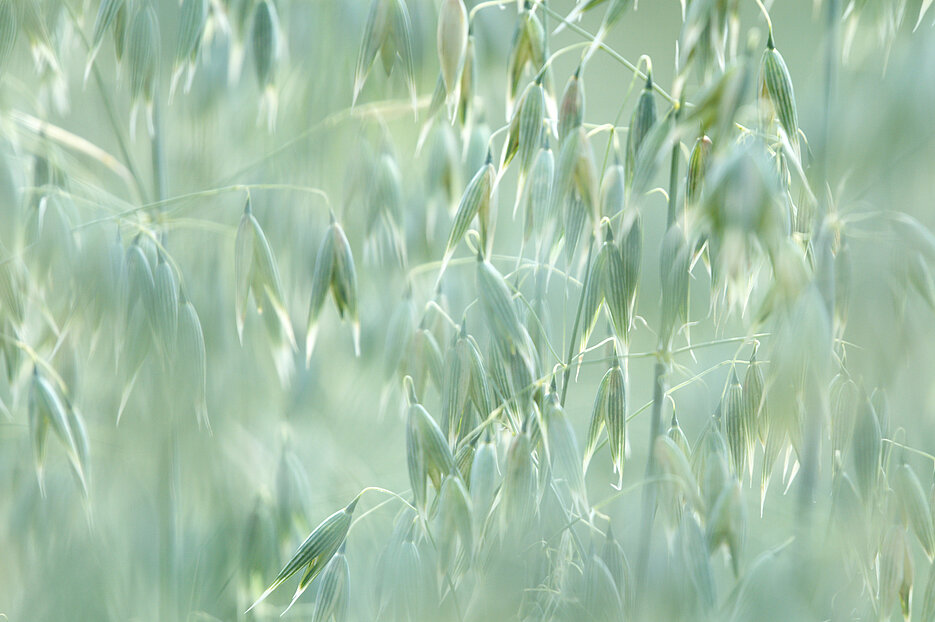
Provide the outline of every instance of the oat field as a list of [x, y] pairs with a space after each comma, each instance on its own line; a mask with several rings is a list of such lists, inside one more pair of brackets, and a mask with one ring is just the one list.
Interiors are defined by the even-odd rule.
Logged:
[[935, 622], [935, 9], [920, 0], [0, 0], [0, 620], [19, 621], [355, 621], [886, 620]]

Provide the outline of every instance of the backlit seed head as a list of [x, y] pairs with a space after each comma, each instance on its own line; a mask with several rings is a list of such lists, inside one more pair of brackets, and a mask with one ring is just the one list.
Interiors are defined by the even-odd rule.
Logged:
[[774, 112], [789, 142], [793, 145], [798, 145], [798, 122], [794, 91], [790, 75], [782, 56], [775, 48], [770, 31], [766, 49], [761, 64], [761, 105], [769, 104], [770, 109]]
[[479, 534], [493, 503], [497, 488], [500, 482], [500, 473], [496, 448], [492, 442], [486, 440], [479, 443], [474, 453], [470, 474], [470, 493], [477, 533]]
[[622, 618], [623, 606], [620, 593], [613, 576], [601, 557], [592, 552], [585, 567], [583, 604], [590, 620], [617, 620]]
[[352, 515], [359, 498], [353, 500], [348, 506], [336, 512], [321, 522], [298, 548], [290, 560], [282, 569], [274, 581], [260, 596], [247, 611], [252, 610], [284, 582], [304, 567], [305, 571], [299, 583], [294, 596], [287, 610], [293, 605], [313, 580], [319, 575], [343, 544], [351, 524]]
[[636, 166], [637, 158], [646, 139], [656, 122], [656, 107], [651, 72], [647, 76], [647, 80], [639, 98], [631, 119], [627, 139], [628, 182], [632, 182]]
[[208, 14], [208, 0], [184, 0], [180, 9], [177, 43], [170, 89], [170, 97], [183, 73], [187, 70], [187, 76], [185, 84], [186, 92], [190, 90], [200, 50], [202, 38], [207, 20]]
[[178, 281], [172, 267], [161, 258], [154, 272], [154, 299], [156, 306], [154, 310], [154, 331], [157, 338], [156, 342], [160, 345], [164, 353], [168, 355], [176, 341], [178, 322], [179, 298]]
[[702, 136], [696, 140], [691, 152], [689, 159], [686, 183], [686, 204], [689, 209], [700, 204], [703, 188], [704, 178], [706, 174], [710, 159], [710, 154], [712, 147], [712, 141], [706, 136]]
[[563, 142], [569, 134], [581, 125], [584, 116], [585, 102], [584, 87], [580, 80], [580, 66], [565, 85], [558, 112], [558, 139]]
[[600, 216], [607, 218], [611, 218], [623, 210], [625, 199], [625, 174], [624, 167], [616, 161], [608, 167], [604, 175], [601, 185], [601, 205]]
[[258, 83], [261, 90], [271, 86], [275, 78], [276, 66], [279, 58], [280, 42], [280, 28], [277, 11], [273, 3], [269, 0], [260, 0], [254, 10], [251, 34], [251, 41], [254, 58], [255, 69]]
[[187, 396], [186, 402], [193, 405], [199, 425], [210, 430], [206, 398], [206, 388], [207, 372], [205, 343], [201, 323], [196, 310], [191, 302], [186, 300], [181, 305], [178, 312], [178, 334], [176, 350], [177, 366], [182, 394]]
[[415, 112], [416, 100], [412, 46], [412, 24], [405, 0], [373, 0], [359, 51], [354, 81], [353, 102], [355, 104], [378, 53], [385, 71], [388, 75], [399, 58]]
[[479, 300], [492, 332], [512, 350], [527, 354], [528, 350], [529, 338], [525, 328], [521, 322], [509, 288], [503, 277], [489, 261], [479, 259], [477, 263], [476, 282]]
[[443, 572], [450, 571], [454, 566], [458, 552], [470, 560], [473, 555], [474, 546], [473, 523], [471, 500], [460, 477], [456, 475], [448, 475], [443, 481], [439, 495], [436, 518], [436, 531], [439, 535], [439, 570]]
[[269, 332], [277, 340], [282, 338], [293, 351], [297, 348], [291, 322], [284, 305], [280, 278], [274, 255], [266, 236], [252, 212], [251, 204], [248, 197], [235, 240], [235, 307], [238, 333], [241, 343], [248, 299], [251, 293], [258, 313], [268, 312], [265, 318]]
[[456, 247], [467, 231], [476, 216], [480, 225], [482, 240], [482, 245], [486, 246], [486, 237], [491, 228], [491, 202], [496, 174], [488, 153], [488, 160], [475, 174], [466, 188], [459, 204], [448, 240], [439, 279], [444, 272], [447, 262], [453, 254]]
[[730, 453], [732, 471], [737, 478], [742, 480], [747, 458], [747, 440], [750, 435], [748, 427], [751, 423], [751, 417], [747, 410], [742, 387], [735, 370], [731, 370], [731, 375], [727, 389], [721, 404], [722, 417], [725, 424], [727, 440]]
[[325, 567], [318, 580], [318, 588], [312, 622], [343, 622], [347, 617], [350, 583], [350, 573], [348, 564], [345, 554], [345, 545], [343, 542], [338, 551]]
[[722, 491], [712, 508], [708, 519], [706, 537], [708, 544], [709, 550], [713, 551], [722, 545], [726, 546], [730, 554], [731, 563], [735, 576], [739, 576], [742, 552], [744, 543], [746, 518], [739, 481], [733, 479]]
[[538, 72], [545, 63], [545, 38], [543, 26], [537, 14], [526, 6], [520, 14], [508, 61], [507, 108], [507, 115], [512, 117], [516, 95], [523, 80], [524, 72], [528, 66], [533, 72]]
[[437, 49], [443, 81], [448, 95], [449, 105], [453, 114], [458, 100], [458, 90], [461, 80], [461, 74], [464, 65], [468, 38], [468, 16], [463, 0], [442, 0], [438, 21], [437, 34]]
[[153, 7], [148, 4], [136, 12], [129, 24], [127, 35], [127, 52], [130, 92], [134, 105], [131, 117], [131, 129], [135, 126], [135, 115], [140, 105], [146, 105], [149, 133], [152, 137], [155, 131], [152, 118], [152, 107], [158, 76], [159, 51], [160, 43], [158, 21]]
[[614, 357], [613, 365], [605, 374], [599, 387], [595, 401], [592, 417], [592, 428], [594, 424], [594, 418], [600, 418], [608, 432], [608, 439], [614, 471], [618, 476], [618, 487], [622, 481], [626, 444], [626, 401], [625, 382], [622, 369], [618, 358]]
[[587, 511], [588, 503], [581, 458], [574, 430], [559, 402], [558, 396], [553, 390], [546, 397], [545, 407], [542, 412], [546, 441], [552, 474], [555, 484], [566, 487], [572, 500], [581, 511]]
[[929, 501], [916, 474], [908, 464], [903, 463], [897, 466], [890, 480], [906, 521], [918, 539], [929, 559], [933, 557], [935, 550], [935, 527]]
[[515, 534], [525, 531], [534, 517], [537, 494], [537, 477], [532, 455], [532, 444], [527, 434], [521, 433], [514, 437], [508, 449], [502, 486], [500, 490], [499, 526], [501, 534]]

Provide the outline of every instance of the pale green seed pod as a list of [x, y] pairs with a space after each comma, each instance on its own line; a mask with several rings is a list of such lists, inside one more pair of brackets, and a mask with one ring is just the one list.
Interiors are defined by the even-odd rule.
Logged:
[[145, 313], [144, 317], [150, 322], [152, 310], [156, 309], [155, 296], [155, 284], [152, 267], [137, 239], [126, 251], [126, 268], [128, 289], [127, 308], [127, 315], [128, 319], [135, 303], [139, 303]]
[[532, 163], [532, 157], [541, 144], [544, 132], [545, 96], [541, 83], [539, 80], [527, 86], [520, 98], [518, 106], [511, 119], [507, 138], [505, 142], [502, 168], [509, 164], [515, 156], [519, 157], [521, 174], [526, 175]]
[[747, 449], [748, 427], [751, 422], [750, 414], [747, 410], [742, 387], [735, 370], [732, 369], [728, 386], [721, 405], [722, 416], [724, 420], [732, 470], [735, 476], [742, 480], [747, 458]]
[[469, 560], [473, 555], [474, 543], [471, 499], [460, 477], [449, 475], [443, 481], [440, 491], [435, 520], [438, 537], [439, 551], [438, 561], [440, 573], [449, 572], [455, 567], [458, 544], [464, 557]]
[[65, 406], [68, 424], [74, 439], [74, 450], [76, 459], [71, 462], [73, 472], [78, 480], [83, 496], [87, 499], [89, 494], [91, 474], [90, 467], [90, 442], [84, 418], [78, 410], [65, 399]]
[[641, 152], [642, 147], [646, 139], [656, 122], [656, 107], [651, 72], [648, 72], [646, 83], [642, 91], [632, 115], [627, 138], [627, 181], [632, 183], [636, 167], [637, 159]]
[[[250, 203], [248, 198], [235, 238], [235, 311], [238, 336], [242, 344], [243, 338], [243, 329], [250, 290], [254, 256], [255, 233]], [[129, 272], [131, 280], [131, 301], [133, 298], [132, 293], [133, 273], [131, 268]]]
[[312, 620], [314, 622], [344, 622], [347, 618], [347, 612], [349, 599], [350, 573], [345, 553], [345, 546], [343, 542], [338, 551], [325, 567], [318, 580], [318, 588]]
[[600, 384], [595, 402], [594, 410], [603, 420], [608, 433], [608, 439], [614, 471], [618, 476], [618, 488], [622, 481], [626, 444], [626, 401], [625, 382], [619, 359], [615, 356], [612, 366], [605, 374]]
[[766, 420], [765, 393], [765, 379], [762, 369], [762, 364], [756, 358], [756, 350], [754, 350], [747, 368], [743, 382], [743, 391], [745, 403], [745, 412], [748, 416], [752, 416], [752, 423], [747, 429], [749, 436], [746, 440], [748, 445], [748, 457], [752, 460], [755, 443], [758, 438], [764, 445], [768, 428], [768, 424]]
[[482, 246], [486, 246], [486, 237], [491, 225], [490, 218], [491, 201], [496, 174], [489, 153], [487, 162], [477, 171], [466, 188], [459, 204], [447, 243], [440, 274], [442, 274], [456, 247], [467, 231], [472, 221], [477, 217], [480, 224], [482, 242]]
[[196, 310], [190, 301], [184, 300], [178, 311], [178, 333], [176, 352], [182, 394], [188, 396], [188, 403], [193, 405], [199, 425], [210, 430], [206, 398], [207, 393], [206, 384], [207, 377], [206, 352], [202, 326]]
[[[95, 20], [91, 42], [91, 59], [88, 63], [93, 62], [93, 57], [101, 44], [104, 36], [107, 30], [111, 26], [121, 9], [125, 6], [126, 0], [101, 0]], [[8, 0], [5, 4], [11, 4]]]
[[929, 559], [932, 559], [935, 548], [935, 525], [928, 499], [917, 476], [908, 464], [904, 463], [897, 466], [890, 479], [891, 484], [895, 492], [904, 516], [907, 522], [919, 540]]
[[704, 509], [697, 482], [692, 471], [688, 458], [679, 445], [669, 436], [659, 435], [656, 440], [654, 455], [659, 467], [662, 472], [677, 480], [679, 492], [689, 503], [691, 508], [700, 512]]
[[554, 219], [550, 209], [555, 168], [555, 156], [547, 142], [540, 148], [535, 157], [525, 186], [528, 203], [526, 209], [531, 218], [527, 217], [527, 226], [526, 235], [527, 239], [534, 233], [538, 236], [544, 236]]
[[514, 35], [510, 54], [508, 59], [507, 110], [508, 116], [513, 115], [514, 101], [523, 77], [524, 70], [529, 66], [534, 71], [539, 71], [545, 61], [544, 30], [543, 26], [537, 15], [527, 7], [522, 10]]
[[301, 569], [306, 568], [289, 607], [291, 607], [337, 552], [344, 542], [351, 524], [352, 516], [359, 497], [353, 500], [348, 506], [336, 512], [321, 522], [298, 548], [290, 560], [282, 569], [274, 581], [251, 606], [247, 611], [251, 610], [264, 600], [278, 587]]
[[41, 489], [44, 495], [43, 467], [47, 434], [49, 427], [53, 430], [65, 449], [67, 454], [80, 473], [81, 467], [79, 462], [74, 438], [63, 401], [55, 387], [34, 368], [29, 391], [29, 418], [37, 475]]
[[581, 68], [579, 67], [566, 84], [558, 111], [558, 133], [559, 141], [563, 143], [566, 137], [579, 127], [583, 120], [585, 105], [584, 87], [580, 80], [580, 74]]
[[566, 486], [576, 506], [583, 512], [587, 511], [588, 503], [581, 458], [574, 430], [558, 400], [558, 396], [553, 390], [546, 397], [545, 407], [542, 412], [546, 441], [553, 479], [558, 484]]
[[458, 120], [463, 127], [469, 126], [471, 119], [472, 105], [477, 77], [475, 43], [474, 37], [470, 30], [469, 26], [468, 36], [460, 82], [459, 96], [457, 116]]
[[340, 317], [348, 320], [351, 324], [355, 356], [360, 356], [360, 332], [357, 275], [350, 244], [340, 224], [335, 221], [332, 225], [334, 232], [334, 264], [331, 283], [331, 291]]
[[632, 323], [631, 309], [631, 295], [632, 291], [623, 257], [620, 250], [614, 242], [610, 229], [608, 226], [604, 245], [606, 249], [607, 261], [604, 276], [603, 288], [606, 304], [612, 321], [615, 334], [620, 341], [626, 345], [629, 341], [629, 330]]
[[739, 481], [735, 480], [725, 486], [712, 508], [707, 522], [706, 539], [708, 543], [709, 550], [713, 551], [722, 545], [727, 546], [731, 560], [731, 564], [735, 575], [739, 577], [742, 551], [745, 535], [745, 513]]
[[473, 336], [468, 335], [466, 347], [470, 366], [470, 375], [469, 398], [482, 419], [486, 419], [495, 406], [492, 389], [488, 381], [488, 376], [479, 347]]
[[607, 567], [614, 580], [624, 611], [634, 602], [635, 585], [632, 579], [630, 566], [624, 550], [614, 536], [612, 527], [608, 525], [605, 539], [600, 553], [600, 557]]
[[148, 5], [136, 12], [129, 24], [126, 39], [130, 92], [131, 98], [134, 102], [134, 112], [141, 103], [145, 104], [148, 110], [150, 136], [154, 134], [151, 110], [158, 77], [160, 50], [160, 42], [157, 16], [152, 6]]
[[154, 299], [155, 303], [153, 328], [155, 333], [156, 342], [167, 355], [171, 352], [171, 347], [175, 345], [178, 327], [179, 293], [178, 280], [171, 266], [162, 257], [154, 270]]
[[895, 603], [899, 593], [904, 577], [906, 552], [905, 531], [903, 527], [894, 525], [887, 531], [880, 546], [878, 565], [879, 578], [877, 599], [881, 611], [890, 611]]
[[854, 431], [858, 407], [859, 394], [857, 385], [849, 378], [842, 378], [832, 386], [830, 401], [832, 406], [831, 413], [831, 432], [833, 465], [836, 473], [839, 464], [844, 464]]
[[881, 464], [882, 450], [882, 437], [880, 425], [873, 407], [868, 398], [861, 396], [852, 443], [852, 453], [858, 487], [865, 503], [869, 503], [875, 491]]
[[322, 241], [317, 255], [311, 283], [311, 293], [309, 311], [307, 324], [305, 349], [306, 353], [306, 366], [309, 365], [311, 357], [317, 337], [318, 325], [318, 318], [332, 282], [335, 262], [335, 230], [334, 226], [329, 226]]
[[471, 382], [471, 362], [466, 330], [466, 326], [462, 322], [461, 333], [446, 353], [444, 367], [445, 374], [442, 395], [441, 428], [446, 435], [450, 445], [455, 445], [460, 437], [465, 407], [468, 401]]
[[589, 338], [597, 323], [602, 305], [605, 299], [607, 273], [613, 260], [612, 256], [615, 252], [612, 237], [607, 230], [607, 235], [611, 237], [605, 239], [591, 266], [584, 295], [581, 314], [582, 322], [578, 348], [579, 352], [585, 349]]
[[448, 96], [452, 106], [456, 103], [457, 90], [460, 84], [461, 74], [464, 64], [468, 38], [468, 16], [463, 0], [442, 0], [438, 19], [437, 32], [437, 51], [441, 69], [441, 73]]
[[252, 292], [257, 311], [262, 314], [264, 310], [272, 312], [264, 314], [268, 330], [277, 340], [281, 336], [294, 351], [297, 347], [290, 319], [283, 303], [282, 287], [278, 269], [271, 247], [259, 223], [254, 216], [248, 198], [235, 239], [235, 306], [238, 333], [241, 343], [248, 299]]
[[470, 474], [470, 493], [474, 516], [476, 532], [480, 533], [492, 506], [498, 485], [500, 481], [500, 475], [496, 449], [493, 443], [489, 441], [480, 442], [474, 453]]
[[433, 334], [423, 326], [419, 326], [413, 335], [407, 367], [407, 371], [412, 375], [415, 386], [420, 393], [424, 392], [427, 379], [431, 381], [440, 392], [443, 386], [443, 357], [439, 346]]
[[479, 258], [477, 263], [476, 278], [477, 291], [481, 307], [494, 334], [512, 348], [525, 352], [529, 337], [520, 320], [509, 289], [502, 276], [490, 262]]
[[126, 2], [120, 2], [115, 14], [112, 25], [113, 27], [112, 37], [114, 42], [115, 56], [118, 63], [122, 61], [123, 55], [126, 45], [128, 18], [129, 9]]
[[355, 73], [353, 99], [355, 103], [377, 55], [384, 46], [388, 44], [394, 23], [395, 4], [393, 0], [372, 0], [359, 51]]
[[798, 127], [797, 112], [792, 81], [782, 55], [775, 49], [771, 31], [767, 43], [767, 48], [764, 53], [761, 66], [762, 93], [771, 105], [787, 138], [792, 145], [798, 145]]
[[704, 536], [699, 525], [691, 512], [683, 511], [679, 527], [679, 539], [681, 543], [681, 553], [689, 576], [694, 587], [703, 610], [710, 611], [714, 609], [717, 601], [716, 587], [712, 572], [708, 550]]
[[674, 224], [669, 228], [664, 237], [660, 255], [660, 273], [662, 281], [662, 330], [659, 337], [663, 344], [670, 344], [676, 331], [687, 321], [689, 280], [689, 271], [691, 256], [690, 247], [680, 225]]
[[383, 364], [384, 378], [388, 380], [392, 379], [399, 369], [406, 353], [411, 347], [415, 329], [415, 306], [413, 302], [411, 288], [407, 288], [403, 300], [399, 303], [390, 319], [384, 346]]
[[700, 204], [704, 185], [704, 179], [709, 164], [712, 142], [707, 136], [702, 136], [695, 141], [689, 159], [686, 181], [686, 207], [691, 208]]
[[537, 480], [536, 469], [532, 457], [532, 444], [527, 434], [521, 433], [514, 437], [508, 449], [502, 486], [500, 492], [499, 524], [501, 535], [514, 534], [525, 531], [534, 517], [537, 494]]
[[273, 84], [279, 56], [279, 47], [280, 27], [277, 13], [274, 4], [268, 0], [262, 0], [255, 6], [251, 34], [251, 41], [258, 84], [261, 90], [269, 87]]
[[625, 172], [624, 168], [616, 159], [616, 152], [615, 155], [615, 162], [608, 167], [601, 184], [601, 204], [600, 217], [611, 218], [623, 210], [625, 201]]
[[170, 98], [183, 72], [187, 68], [188, 75], [184, 89], [189, 92], [195, 71], [208, 14], [208, 0], [184, 0], [180, 9], [177, 43], [170, 89]]
[[590, 620], [609, 621], [622, 619], [623, 607], [618, 589], [614, 579], [604, 561], [596, 553], [592, 553], [586, 564], [584, 579], [584, 591], [583, 604]]

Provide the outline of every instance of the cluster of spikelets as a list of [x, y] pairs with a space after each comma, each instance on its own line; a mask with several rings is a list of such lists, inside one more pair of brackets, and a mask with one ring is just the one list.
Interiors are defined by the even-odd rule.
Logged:
[[[718, 597], [710, 555], [723, 546], [743, 587], [747, 517], [742, 488], [760, 458], [761, 512], [775, 463], [784, 454], [782, 480], [787, 489], [808, 460], [809, 443], [830, 442], [835, 508], [850, 502], [898, 519], [880, 527], [885, 535], [852, 560], [868, 578], [872, 608], [885, 618], [898, 599], [908, 616], [911, 569], [907, 532], [913, 531], [931, 556], [932, 510], [914, 473], [903, 460], [889, 468], [877, 416], [869, 398], [847, 401], [838, 392], [856, 392], [834, 340], [844, 329], [846, 297], [821, 281], [828, 272], [846, 290], [845, 241], [834, 214], [818, 218], [791, 78], [770, 32], [763, 52], [727, 50], [724, 36], [733, 8], [690, 2], [680, 38], [678, 89], [697, 71], [705, 80], [690, 103], [657, 89], [649, 70], [632, 114], [624, 150], [617, 150], [614, 132], [600, 170], [591, 144], [595, 131], [584, 124], [584, 68], [606, 33], [631, 7], [629, 2], [610, 1], [602, 26], [560, 96], [554, 94], [543, 17], [552, 11], [540, 3], [521, 3], [508, 65], [507, 117], [501, 155], [494, 160], [492, 135], [478, 119], [472, 17], [461, 0], [443, 0], [437, 21], [440, 74], [419, 142], [431, 144], [430, 168], [447, 205], [456, 205], [440, 264], [436, 293], [420, 319], [410, 289], [388, 325], [385, 370], [391, 382], [404, 375], [407, 396], [406, 451], [412, 495], [380, 560], [388, 575], [375, 600], [378, 614], [395, 620], [458, 614], [465, 619], [506, 616], [528, 619], [617, 619], [637, 606], [635, 576], [606, 519], [589, 501], [583, 477], [605, 433], [620, 489], [628, 447], [627, 355], [636, 312], [643, 249], [641, 209], [658, 173], [671, 161], [667, 229], [660, 243], [659, 383], [663, 387], [672, 364], [674, 339], [687, 334], [689, 283], [700, 259], [712, 281], [710, 309], [718, 321], [737, 311], [755, 310], [751, 328], [778, 325], [770, 364], [751, 357], [741, 380], [733, 362], [721, 403], [693, 449], [673, 413], [670, 429], [651, 439], [648, 473], [660, 479], [646, 511], [665, 524], [672, 565], [684, 567], [684, 599], [672, 608], [681, 615], [743, 616], [743, 589], [724, 601]], [[548, 279], [539, 279], [532, 300], [492, 265], [498, 183], [509, 167], [518, 168], [514, 217], [522, 210], [523, 246], [534, 241], [537, 266], [553, 266], [564, 249], [566, 267], [584, 275], [568, 360], [547, 372], [548, 337], [534, 306], [543, 299]], [[606, 312], [613, 353], [596, 395], [583, 453], [562, 405], [570, 367], [588, 351], [589, 338]], [[463, 320], [454, 333], [442, 287], [450, 261], [468, 234], [474, 235], [476, 300], [490, 334], [488, 356]], [[378, 50], [409, 62], [406, 4], [374, 0], [366, 27], [353, 91], [356, 99]], [[294, 601], [327, 562], [318, 550], [337, 551], [333, 523], [354, 509], [355, 502], [317, 527], [257, 603], [295, 572], [306, 569]], [[383, 148], [375, 193], [385, 199], [399, 195], [391, 149]], [[458, 200], [454, 196], [457, 140], [448, 123], [460, 125], [465, 160], [477, 162]], [[331, 229], [316, 264], [332, 275]], [[441, 401], [434, 417], [418, 399], [434, 387]], [[601, 3], [582, 2], [562, 25], [575, 27], [572, 18]], [[691, 144], [684, 177], [678, 171], [685, 139]], [[319, 598], [330, 608], [331, 589], [323, 578]], [[387, 199], [394, 226], [406, 217]], [[817, 429], [806, 427], [805, 415], [817, 409]], [[928, 589], [922, 609], [932, 610], [935, 591]], [[325, 296], [316, 285], [311, 317]], [[662, 115], [656, 111], [660, 94], [671, 105]], [[771, 279], [749, 278], [769, 265]], [[928, 267], [921, 261], [918, 282], [925, 284]], [[511, 577], [500, 585], [484, 577]], [[330, 282], [340, 311], [342, 297]]]
[[[932, 501], [894, 440], [884, 396], [848, 373], [843, 336], [847, 318], [847, 228], [815, 188], [806, 134], [800, 128], [791, 78], [770, 29], [765, 44], [738, 50], [737, 3], [685, 2], [672, 95], [654, 83], [649, 61], [633, 65], [603, 45], [609, 31], [636, 10], [635, 1], [583, 0], [565, 18], [544, 2], [518, 2], [507, 65], [505, 126], [490, 132], [479, 95], [474, 16], [485, 7], [512, 4], [441, 0], [437, 21], [438, 81], [422, 120], [419, 145], [429, 151], [424, 228], [438, 272], [432, 297], [420, 309], [412, 283], [385, 327], [384, 379], [405, 394], [405, 449], [410, 491], [394, 496], [403, 506], [379, 558], [373, 613], [377, 619], [620, 619], [659, 606], [673, 617], [743, 619], [751, 606], [745, 589], [781, 547], [764, 551], [751, 563], [744, 485], [760, 470], [760, 513], [780, 457], [782, 484], [814, 495], [820, 460], [830, 464], [832, 520], [855, 537], [846, 572], [860, 578], [870, 611], [883, 620], [895, 610], [929, 621], [935, 614], [935, 571], [919, 599], [913, 601], [915, 542], [930, 561], [935, 553]], [[43, 158], [36, 158], [34, 188], [11, 248], [27, 251], [0, 264], [5, 389], [28, 389], [29, 425], [40, 488], [51, 426], [86, 498], [90, 483], [91, 442], [69, 390], [76, 383], [37, 353], [61, 351], [74, 309], [97, 338], [115, 326], [114, 357], [123, 381], [118, 422], [148, 361], [158, 366], [207, 428], [206, 351], [201, 322], [159, 229], [141, 216], [131, 237], [75, 228], [67, 177]], [[653, 603], [644, 553], [627, 556], [600, 501], [592, 504], [584, 477], [605, 442], [621, 495], [628, 450], [627, 422], [645, 409], [633, 409], [629, 376], [631, 338], [645, 325], [639, 310], [658, 319], [649, 447], [640, 546], [649, 547], [654, 520], [666, 528], [667, 575], [682, 597], [665, 605]], [[235, 80], [247, 41], [271, 124], [276, 114], [276, 75], [283, 49], [276, 3], [182, 0], [170, 91], [191, 86], [208, 36], [232, 36], [230, 71]], [[680, 354], [693, 351], [689, 330], [692, 279], [711, 282], [708, 319], [721, 326], [741, 316], [748, 332], [733, 341], [754, 350], [743, 367], [735, 354], [718, 408], [692, 445], [673, 414], [667, 432], [659, 425]], [[234, 243], [234, 312], [240, 341], [253, 308], [262, 318], [281, 380], [288, 385], [298, 345], [275, 255], [248, 197]], [[362, 493], [313, 529], [251, 609], [301, 571], [292, 604], [315, 582], [314, 620], [345, 620], [354, 597], [345, 546]], [[145, 0], [101, 0], [88, 45], [87, 77], [108, 33], [126, 70], [134, 116], [143, 107], [154, 139], [161, 38], [156, 10]], [[361, 244], [368, 262], [408, 269], [407, 230], [415, 218], [403, 195], [399, 162], [388, 134], [378, 152], [363, 159], [368, 219]], [[352, 241], [333, 214], [314, 261], [304, 346], [307, 365], [314, 355], [321, 313], [328, 298], [351, 327], [353, 350], [360, 355], [360, 304]], [[410, 12], [405, 0], [372, 0], [353, 77], [353, 104], [359, 99], [378, 55], [386, 75], [401, 73], [414, 113], [419, 110]], [[604, 50], [632, 70], [641, 84], [621, 147], [617, 122], [596, 126], [585, 121], [585, 80], [588, 59]], [[60, 75], [58, 52], [39, 4], [24, 0], [0, 0], [0, 66], [11, 55], [19, 32], [26, 33], [40, 75]], [[909, 241], [908, 281], [935, 308], [935, 292], [928, 264], [935, 255], [935, 237], [909, 217], [896, 216], [890, 226]], [[494, 265], [499, 185], [511, 172], [516, 176], [514, 212], [523, 232], [515, 271], [505, 274]], [[572, 370], [597, 349], [606, 352], [584, 444], [579, 444], [573, 425], [589, 405], [565, 405]], [[548, 297], [553, 273], [580, 289], [567, 357], [554, 351]], [[582, 46], [549, 50], [548, 21], [585, 38], [581, 62], [558, 93], [551, 61]], [[455, 312], [445, 293], [455, 261], [473, 267], [474, 301]], [[292, 532], [289, 516], [276, 521], [257, 512], [248, 532], [248, 551], [267, 557], [277, 552], [260, 544], [268, 531]], [[842, 16], [852, 38], [868, 10], [883, 11], [890, 37], [899, 2], [853, 3]], [[643, 215], [655, 193], [667, 200], [665, 231], [656, 244], [643, 244]], [[660, 300], [639, 300], [644, 248], [658, 247]], [[719, 593], [713, 555], [726, 549], [738, 589]], [[595, 36], [578, 26], [578, 17], [603, 7], [605, 13]], [[601, 133], [609, 134], [603, 158], [593, 147]], [[655, 189], [660, 173], [669, 173], [665, 190]], [[284, 485], [278, 497], [284, 509], [291, 486]], [[608, 338], [589, 346], [592, 335], [604, 331]], [[761, 339], [770, 357], [757, 359]]]

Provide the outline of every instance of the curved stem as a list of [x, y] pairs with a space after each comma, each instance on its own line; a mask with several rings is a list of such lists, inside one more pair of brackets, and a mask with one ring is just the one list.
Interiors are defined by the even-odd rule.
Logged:
[[[559, 13], [548, 7], [543, 4], [540, 4], [544, 11], [564, 24], [571, 30], [593, 42], [597, 42], [599, 47], [607, 53], [619, 63], [644, 80], [646, 80], [648, 76], [635, 65], [603, 42], [598, 40], [596, 36], [574, 23], [568, 21]], [[654, 82], [652, 88], [672, 105], [677, 105], [678, 101]]]

